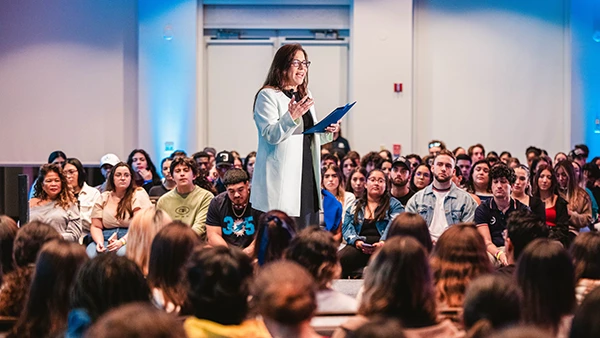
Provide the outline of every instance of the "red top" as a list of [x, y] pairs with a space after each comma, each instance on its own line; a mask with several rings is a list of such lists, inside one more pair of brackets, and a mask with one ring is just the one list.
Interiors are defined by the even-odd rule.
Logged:
[[549, 226], [556, 226], [556, 207], [554, 206], [550, 207], [552, 208], [547, 208], [545, 209], [546, 215], [546, 224]]

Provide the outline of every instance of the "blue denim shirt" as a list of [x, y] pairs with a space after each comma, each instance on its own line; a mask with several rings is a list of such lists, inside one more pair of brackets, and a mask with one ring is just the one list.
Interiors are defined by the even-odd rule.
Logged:
[[[460, 189], [453, 183], [444, 201], [444, 208], [448, 226], [459, 223], [473, 222], [476, 209], [478, 205], [468, 193]], [[433, 191], [433, 184], [430, 185], [418, 192], [407, 202], [406, 211], [418, 214], [422, 216], [429, 227], [432, 221], [436, 202], [436, 197]]]
[[[354, 212], [356, 209], [356, 203], [359, 201], [357, 200], [348, 208], [347, 208], [342, 228], [343, 236], [346, 241], [350, 245], [354, 245], [356, 240], [360, 240], [364, 241], [367, 239], [363, 236], [359, 236], [364, 220], [364, 207], [358, 211], [358, 223], [354, 224]], [[391, 196], [390, 201], [390, 205], [384, 219], [376, 222], [376, 227], [380, 235], [382, 235], [382, 239], [384, 239], [383, 235], [386, 231], [388, 227], [396, 216], [404, 211], [404, 206], [398, 200]]]

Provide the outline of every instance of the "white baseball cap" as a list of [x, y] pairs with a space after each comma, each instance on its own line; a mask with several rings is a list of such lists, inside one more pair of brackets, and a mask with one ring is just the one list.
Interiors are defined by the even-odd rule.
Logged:
[[109, 165], [114, 166], [121, 161], [120, 160], [115, 154], [110, 153], [103, 155], [100, 161], [100, 165], [101, 167], [105, 165], [106, 164], [111, 164]]

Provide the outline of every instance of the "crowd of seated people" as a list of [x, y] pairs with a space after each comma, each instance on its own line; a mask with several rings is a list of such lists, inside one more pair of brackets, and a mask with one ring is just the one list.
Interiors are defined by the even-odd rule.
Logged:
[[[333, 144], [323, 147], [321, 179], [323, 202], [319, 223], [303, 228], [282, 210], [255, 210], [250, 202], [255, 151], [242, 158], [236, 151], [219, 151], [209, 147], [190, 156], [180, 149], [161, 161], [157, 169], [146, 150], [134, 149], [123, 163], [114, 153], [102, 156], [99, 166], [106, 181], [92, 187], [81, 162], [59, 150], [52, 153], [34, 181], [29, 205], [29, 222], [23, 223], [0, 214], [0, 337], [326, 337], [600, 337], [600, 238], [597, 221], [600, 186], [600, 157], [588, 161], [589, 149], [579, 144], [572, 151], [551, 157], [543, 150], [532, 146], [525, 150], [526, 166], [507, 152], [486, 152], [482, 144], [450, 151], [442, 140], [430, 141], [426, 157], [413, 154], [394, 158], [388, 150], [358, 155], [340, 135]], [[353, 285], [353, 294], [340, 285]]]

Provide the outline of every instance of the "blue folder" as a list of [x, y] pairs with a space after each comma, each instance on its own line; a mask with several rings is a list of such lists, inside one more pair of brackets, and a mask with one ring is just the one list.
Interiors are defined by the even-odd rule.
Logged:
[[342, 119], [351, 108], [355, 105], [356, 101], [355, 102], [346, 104], [345, 106], [336, 108], [336, 109], [318, 123], [311, 128], [303, 132], [303, 134], [324, 133], [326, 128]]

